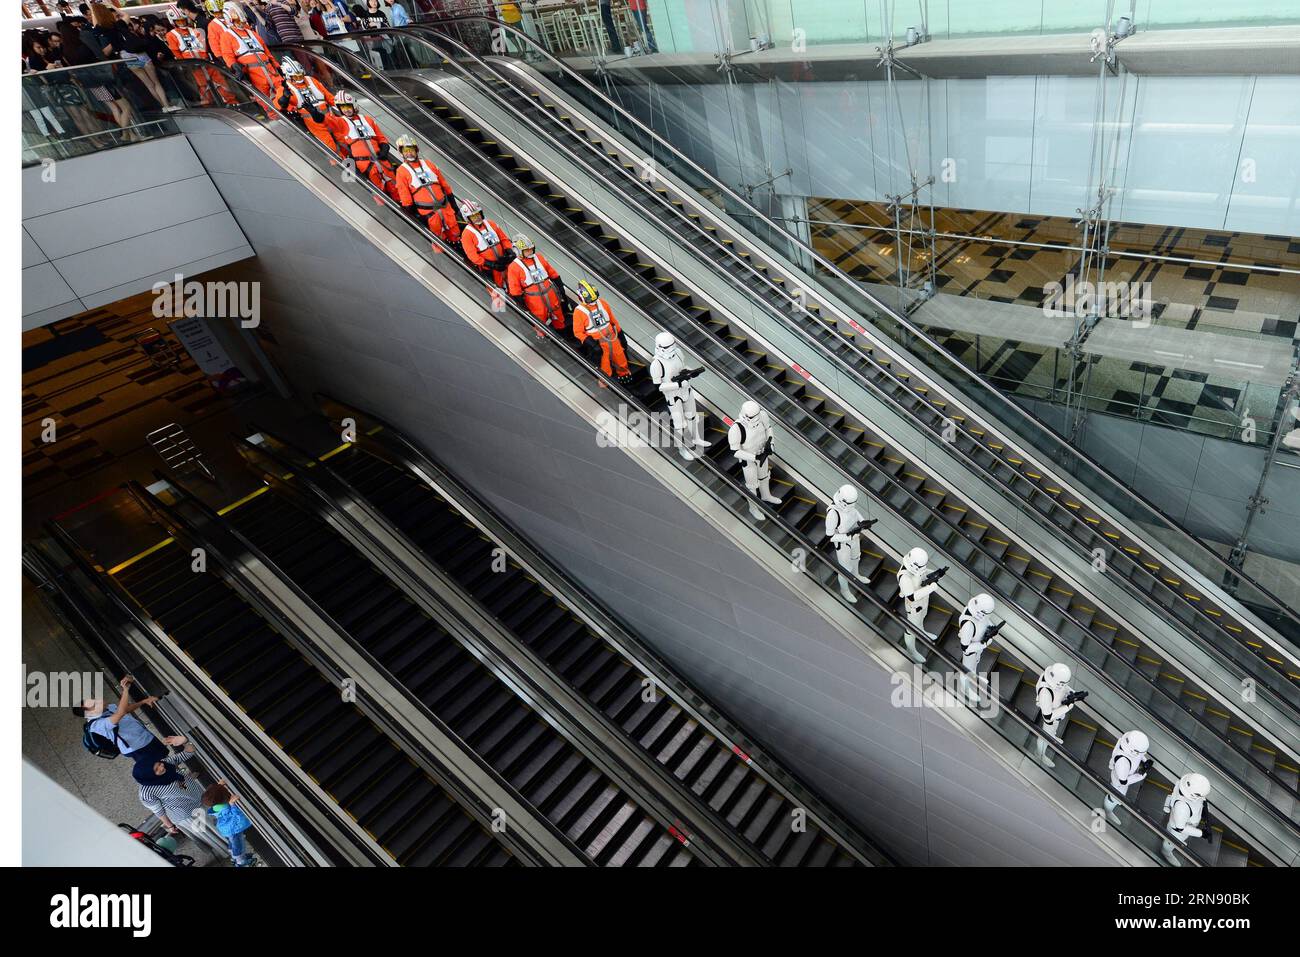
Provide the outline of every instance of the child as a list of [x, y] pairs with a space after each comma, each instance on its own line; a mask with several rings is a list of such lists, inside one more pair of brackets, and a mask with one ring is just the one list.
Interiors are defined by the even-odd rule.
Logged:
[[247, 849], [244, 833], [252, 827], [251, 822], [239, 806], [239, 799], [230, 792], [223, 779], [205, 789], [202, 798], [202, 804], [215, 819], [215, 827], [219, 834], [227, 840], [233, 864], [237, 867], [250, 867], [259, 864], [257, 856]]

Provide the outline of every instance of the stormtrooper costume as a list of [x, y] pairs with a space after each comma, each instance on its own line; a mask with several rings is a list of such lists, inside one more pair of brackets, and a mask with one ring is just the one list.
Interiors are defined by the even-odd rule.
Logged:
[[695, 447], [706, 448], [710, 443], [703, 438], [702, 416], [698, 415], [695, 392], [689, 380], [678, 382], [673, 379], [688, 368], [673, 335], [664, 332], [657, 335], [655, 342], [655, 355], [650, 365], [650, 373], [653, 383], [658, 386], [669, 407], [673, 428], [679, 443], [679, 453], [683, 459], [691, 460], [696, 457]]
[[847, 602], [856, 603], [858, 598], [849, 588], [848, 581], [850, 577], [859, 582], [866, 583], [870, 580], [858, 574], [861, 555], [861, 535], [864, 528], [859, 528], [865, 518], [857, 507], [859, 492], [854, 486], [846, 484], [837, 489], [825, 518], [825, 533], [835, 550], [837, 563], [843, 571], [838, 577], [841, 594]]
[[[1082, 700], [1069, 685], [1072, 675], [1071, 669], [1063, 663], [1054, 663], [1044, 670], [1036, 685], [1036, 702], [1039, 709], [1044, 731], [1058, 742], [1062, 741], [1058, 731], [1063, 720], [1078, 700]], [[1036, 740], [1037, 759], [1046, 767], [1051, 768], [1056, 766], [1047, 749], [1047, 740], [1040, 735]]]
[[[1206, 800], [1210, 792], [1210, 785], [1206, 777], [1198, 773], [1189, 773], [1180, 779], [1173, 792], [1165, 800], [1164, 809], [1168, 814], [1167, 831], [1178, 842], [1185, 845], [1188, 837], [1206, 837], [1201, 825]], [[1173, 841], [1166, 837], [1162, 846], [1162, 854], [1172, 866], [1181, 866], [1181, 859], [1176, 855]]]
[[961, 687], [969, 699], [979, 699], [975, 680], [978, 676], [978, 665], [983, 652], [993, 641], [993, 636], [985, 636], [991, 626], [990, 619], [995, 607], [993, 598], [987, 594], [982, 593], [975, 596], [968, 602], [959, 619], [959, 638], [962, 650], [962, 672], [960, 676]]
[[[910, 550], [904, 557], [897, 574], [899, 593], [904, 603], [907, 618], [910, 624], [924, 632], [933, 641], [938, 641], [937, 636], [925, 630], [925, 622], [931, 595], [938, 587], [938, 583], [924, 584], [924, 580], [929, 573], [929, 555], [924, 549], [918, 547]], [[926, 657], [917, 649], [915, 635], [908, 631], [903, 634], [907, 653], [916, 663], [923, 663]]]
[[[771, 469], [770, 456], [759, 463], [758, 459], [773, 437], [769, 415], [753, 400], [744, 402], [740, 415], [731, 426], [728, 433], [728, 443], [733, 454], [742, 464], [745, 486], [751, 494], [770, 504], [779, 504], [781, 499], [773, 496], [770, 489]], [[766, 515], [751, 501], [748, 508], [755, 520], [762, 520]]]
[[[1130, 786], [1138, 783], [1146, 778], [1148, 753], [1150, 745], [1147, 735], [1141, 731], [1135, 730], [1121, 735], [1113, 750], [1109, 763], [1112, 788], [1120, 794], [1126, 796]], [[1104, 799], [1105, 812], [1109, 820], [1118, 827], [1123, 823], [1117, 812], [1121, 800], [1113, 795], [1107, 794]]]

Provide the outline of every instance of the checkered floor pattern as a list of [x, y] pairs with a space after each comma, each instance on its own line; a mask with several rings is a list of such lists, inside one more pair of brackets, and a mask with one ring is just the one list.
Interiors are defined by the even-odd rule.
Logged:
[[[153, 294], [148, 293], [23, 333], [22, 420], [24, 497], [35, 497], [64, 482], [76, 479], [146, 445], [145, 434], [172, 421], [186, 425], [228, 406], [228, 400], [218, 395], [183, 349], [168, 335], [165, 322], [152, 316]], [[136, 336], [153, 327], [174, 344], [177, 364], [164, 367], [157, 366], [139, 345]], [[44, 442], [45, 425], [53, 420], [56, 441]]]
[[[1300, 267], [1300, 239], [1120, 223], [1113, 230], [1105, 275], [1109, 282], [1151, 282], [1154, 324], [1243, 336], [1270, 336], [1300, 344], [1300, 279], [1274, 270]], [[1077, 253], [1059, 247], [1077, 242], [1077, 232], [1067, 219], [972, 210], [936, 209], [936, 231], [1044, 244], [1035, 248], [981, 240], [939, 240], [936, 244], [936, 284], [942, 292], [1006, 303], [1042, 306], [1045, 286], [1078, 271]], [[1106, 359], [1094, 363], [1086, 390], [1095, 397], [1092, 408], [1132, 416], [1139, 405], [1155, 421], [1212, 432], [1230, 429], [1244, 415], [1271, 416], [1277, 388], [1153, 364]], [[813, 242], [819, 251], [860, 281], [893, 284], [898, 282], [898, 254], [887, 208], [879, 204], [830, 199], [809, 200]], [[1064, 388], [1069, 378], [1068, 360], [1058, 350], [1021, 342], [980, 337], [978, 370], [1008, 390], [1036, 396]], [[1216, 263], [1236, 262], [1258, 265], [1258, 271], [1124, 258], [1127, 249]], [[973, 336], [953, 333], [942, 337], [953, 351], [975, 367], [977, 347]], [[910, 250], [910, 269], [921, 271], [928, 253], [918, 245]]]

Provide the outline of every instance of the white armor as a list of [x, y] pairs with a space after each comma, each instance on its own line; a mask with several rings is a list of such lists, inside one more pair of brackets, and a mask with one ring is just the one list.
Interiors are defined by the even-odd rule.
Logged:
[[968, 697], [976, 697], [977, 693], [971, 677], [978, 677], [978, 665], [983, 652], [993, 640], [992, 636], [986, 638], [986, 634], [991, 624], [990, 619], [995, 607], [994, 599], [987, 594], [982, 593], [975, 596], [968, 602], [959, 619], [959, 638], [962, 650], [962, 673], [960, 677], [962, 686]]
[[707, 447], [710, 443], [703, 438], [702, 416], [698, 414], [695, 391], [689, 381], [673, 382], [674, 378], [686, 368], [686, 364], [674, 337], [670, 333], [662, 332], [655, 337], [655, 355], [650, 364], [650, 373], [653, 383], [658, 386], [669, 407], [674, 431], [679, 443], [679, 455], [688, 460], [696, 458], [693, 447]]
[[[1063, 741], [1057, 732], [1063, 720], [1073, 707], [1073, 703], [1066, 704], [1065, 700], [1075, 690], [1069, 686], [1072, 675], [1071, 669], [1063, 663], [1054, 663], [1044, 670], [1036, 685], [1036, 702], [1040, 712], [1043, 730], [1058, 742]], [[1055, 767], [1054, 761], [1048, 753], [1046, 737], [1039, 736], [1036, 741], [1036, 749], [1039, 760], [1047, 767]]]
[[[1145, 779], [1148, 774], [1142, 768], [1143, 762], [1147, 759], [1150, 745], [1147, 735], [1141, 731], [1135, 730], [1121, 735], [1112, 752], [1109, 762], [1111, 781], [1111, 787], [1121, 795], [1127, 795], [1129, 787]], [[1105, 810], [1108, 818], [1117, 826], [1123, 823], [1116, 812], [1120, 802], [1119, 798], [1109, 794], [1104, 797]]]
[[[1198, 773], [1188, 773], [1180, 779], [1173, 792], [1165, 799], [1164, 810], [1169, 816], [1166, 828], [1169, 834], [1180, 843], [1185, 845], [1188, 837], [1202, 837], [1205, 831], [1200, 827], [1206, 800], [1210, 792], [1210, 784], [1206, 777]], [[1181, 861], [1175, 853], [1174, 842], [1167, 838], [1163, 842], [1162, 853], [1172, 866], [1181, 866]]]
[[[771, 468], [770, 457], [760, 463], [758, 459], [773, 438], [769, 415], [753, 400], [744, 402], [740, 415], [731, 426], [728, 433], [728, 443], [733, 454], [742, 464], [744, 482], [749, 492], [765, 502], [778, 505], [781, 500], [772, 495], [770, 488]], [[751, 514], [756, 520], [761, 520], [766, 516], [751, 502], [749, 506]]]
[[838, 576], [840, 591], [847, 602], [856, 603], [857, 597], [847, 586], [850, 577], [860, 582], [868, 582], [859, 573], [861, 554], [861, 529], [850, 534], [849, 530], [861, 525], [866, 520], [856, 505], [860, 494], [854, 486], [847, 484], [837, 489], [825, 518], [825, 534], [834, 548], [837, 562], [844, 573]]
[[[929, 571], [929, 555], [924, 549], [918, 547], [910, 550], [904, 557], [897, 574], [899, 591], [909, 623], [926, 634], [933, 641], [937, 641], [937, 636], [925, 630], [925, 621], [928, 611], [931, 594], [938, 588], [937, 582], [927, 585], [922, 584]], [[909, 631], [905, 631], [904, 640], [908, 655], [918, 663], [923, 663], [924, 657], [915, 644], [915, 636]]]

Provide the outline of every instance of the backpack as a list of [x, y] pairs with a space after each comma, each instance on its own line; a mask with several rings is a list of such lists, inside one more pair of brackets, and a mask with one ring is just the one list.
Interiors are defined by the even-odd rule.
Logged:
[[252, 823], [244, 813], [237, 805], [229, 804], [224, 804], [211, 807], [210, 812], [215, 817], [215, 828], [222, 837], [228, 838], [244, 832], [252, 827]]
[[108, 759], [114, 759], [122, 754], [119, 747], [120, 737], [115, 725], [113, 739], [108, 738], [90, 729], [93, 721], [89, 721], [84, 724], [82, 743], [86, 751], [98, 757]]

